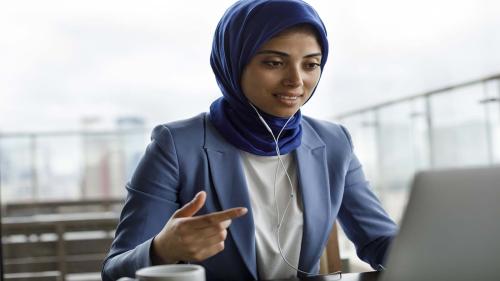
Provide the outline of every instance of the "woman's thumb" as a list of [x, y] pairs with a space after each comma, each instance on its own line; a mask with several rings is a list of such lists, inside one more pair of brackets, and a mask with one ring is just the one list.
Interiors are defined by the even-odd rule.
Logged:
[[199, 191], [191, 201], [186, 204], [181, 208], [177, 210], [173, 216], [177, 218], [184, 217], [191, 217], [199, 211], [203, 206], [205, 202], [206, 198], [206, 193], [203, 191]]

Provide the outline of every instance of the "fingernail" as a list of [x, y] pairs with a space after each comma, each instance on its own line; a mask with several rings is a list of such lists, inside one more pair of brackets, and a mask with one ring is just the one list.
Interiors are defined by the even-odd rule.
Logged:
[[249, 211], [248, 210], [247, 208], [243, 208], [241, 211], [241, 214], [245, 214]]

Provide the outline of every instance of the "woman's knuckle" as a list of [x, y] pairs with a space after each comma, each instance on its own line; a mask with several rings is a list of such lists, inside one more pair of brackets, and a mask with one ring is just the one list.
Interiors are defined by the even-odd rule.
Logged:
[[199, 251], [195, 248], [191, 246], [187, 248], [187, 250], [188, 254], [194, 257], [198, 255], [199, 253]]
[[211, 224], [213, 224], [217, 223], [217, 221], [215, 217], [211, 216], [210, 216], [208, 217], [207, 218], [207, 222]]
[[202, 261], [204, 258], [202, 254], [200, 253], [197, 253], [193, 254], [193, 259], [198, 262]]

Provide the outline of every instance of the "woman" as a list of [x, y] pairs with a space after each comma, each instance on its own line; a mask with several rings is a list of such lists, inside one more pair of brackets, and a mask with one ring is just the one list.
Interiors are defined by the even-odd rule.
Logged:
[[300, 0], [244, 0], [236, 3], [227, 10], [216, 28], [211, 57], [211, 64], [223, 96], [213, 103], [208, 114], [204, 113], [192, 118], [156, 127], [152, 134], [152, 141], [127, 187], [128, 195], [113, 244], [103, 266], [103, 280], [115, 280], [123, 276], [133, 276], [137, 269], [154, 264], [186, 262], [199, 263], [205, 267], [208, 280], [246, 280], [288, 278], [300, 274], [319, 272], [319, 260], [334, 222], [338, 220], [349, 238], [356, 244], [358, 255], [375, 268], [382, 264], [389, 244], [396, 232], [396, 227], [383, 210], [364, 177], [360, 164], [353, 152], [349, 134], [342, 126], [301, 116], [300, 108], [313, 94], [328, 56], [328, 44], [325, 27], [313, 8]]

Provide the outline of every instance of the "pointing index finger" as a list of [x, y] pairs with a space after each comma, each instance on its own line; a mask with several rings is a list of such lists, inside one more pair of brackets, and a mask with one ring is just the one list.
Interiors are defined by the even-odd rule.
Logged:
[[236, 207], [238, 208], [233, 208], [221, 211], [194, 217], [192, 219], [196, 224], [200, 228], [212, 226], [227, 220], [229, 220], [240, 217], [244, 215], [248, 212], [247, 208], [241, 207]]

